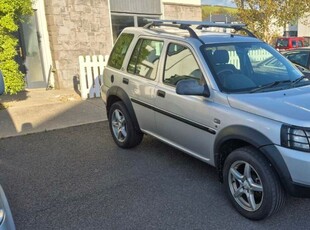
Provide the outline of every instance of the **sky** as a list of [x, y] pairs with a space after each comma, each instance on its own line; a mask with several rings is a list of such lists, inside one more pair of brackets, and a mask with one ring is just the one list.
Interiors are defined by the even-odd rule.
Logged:
[[235, 7], [235, 3], [234, 5], [233, 0], [202, 0], [202, 4], [205, 5], [219, 5], [224, 6]]

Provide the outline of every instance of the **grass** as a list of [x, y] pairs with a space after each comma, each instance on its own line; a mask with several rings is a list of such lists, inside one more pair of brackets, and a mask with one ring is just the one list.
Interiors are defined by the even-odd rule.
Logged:
[[217, 6], [203, 5], [202, 8], [202, 16], [203, 20], [208, 19], [210, 17], [210, 13], [212, 15], [220, 14], [229, 15], [233, 15], [237, 14], [237, 8], [227, 7], [221, 6]]

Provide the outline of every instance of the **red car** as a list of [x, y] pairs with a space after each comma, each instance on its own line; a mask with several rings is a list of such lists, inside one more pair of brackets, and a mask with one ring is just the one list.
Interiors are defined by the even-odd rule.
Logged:
[[296, 48], [300, 47], [304, 47], [305, 45], [305, 39], [302, 37], [280, 37], [282, 38], [278, 38], [276, 44], [275, 48], [280, 51], [282, 51]]

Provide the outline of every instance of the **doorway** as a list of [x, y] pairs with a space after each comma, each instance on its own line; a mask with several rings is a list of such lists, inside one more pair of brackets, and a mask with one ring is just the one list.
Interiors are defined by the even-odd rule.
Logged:
[[20, 25], [19, 33], [20, 49], [20, 54], [22, 62], [23, 67], [25, 75], [26, 85], [27, 88], [42, 88], [46, 87], [46, 78], [44, 72], [42, 59], [41, 42], [41, 37], [40, 32], [37, 25], [38, 25], [36, 18], [37, 10], [35, 10], [33, 15], [28, 18], [28, 20]]

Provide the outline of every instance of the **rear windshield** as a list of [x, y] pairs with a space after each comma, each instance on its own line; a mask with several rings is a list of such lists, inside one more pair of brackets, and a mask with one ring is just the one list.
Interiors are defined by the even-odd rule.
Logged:
[[276, 47], [288, 47], [288, 40], [286, 39], [278, 39], [276, 45]]

